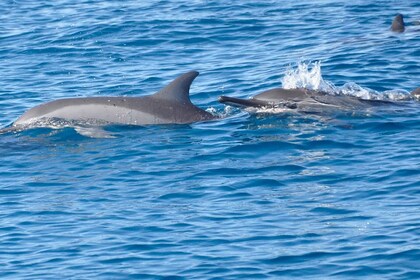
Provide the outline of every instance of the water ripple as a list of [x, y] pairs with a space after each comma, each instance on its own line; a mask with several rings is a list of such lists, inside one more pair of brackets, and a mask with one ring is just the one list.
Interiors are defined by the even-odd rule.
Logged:
[[[4, 1], [0, 3], [2, 30], [0, 34], [0, 86], [0, 126], [9, 125], [28, 108], [57, 98], [83, 96], [136, 96], [154, 93], [180, 73], [195, 69], [201, 72], [191, 87], [192, 102], [223, 117], [219, 121], [180, 126], [131, 127], [112, 126], [105, 128], [117, 138], [95, 139], [81, 136], [73, 129], [34, 129], [0, 136], [0, 245], [1, 279], [74, 279], [283, 279], [297, 278], [330, 279], [342, 278], [419, 279], [419, 241], [420, 147], [420, 111], [418, 103], [405, 99], [397, 106], [329, 115], [252, 114], [223, 106], [216, 101], [219, 94], [247, 98], [268, 89], [281, 86], [291, 69], [319, 60], [318, 81], [354, 94], [394, 101], [419, 86], [419, 33], [415, 26], [408, 24], [405, 34], [394, 34], [388, 29], [396, 12], [403, 12], [407, 23], [417, 20], [418, 1], [367, 1], [350, 3], [346, 1], [184, 1], [78, 1], [61, 0], [51, 3], [40, 1]], [[307, 78], [302, 71], [293, 76], [295, 82]]]

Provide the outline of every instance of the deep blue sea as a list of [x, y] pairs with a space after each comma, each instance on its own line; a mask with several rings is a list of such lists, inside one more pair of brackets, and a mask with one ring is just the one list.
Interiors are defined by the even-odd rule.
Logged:
[[[140, 96], [154, 93], [176, 77], [192, 69], [201, 72], [190, 88], [193, 104], [222, 117], [218, 120], [187, 125], [117, 126], [106, 127], [114, 138], [98, 138], [82, 136], [70, 127], [58, 129], [40, 128], [0, 135], [0, 279], [420, 279], [420, 103], [403, 98], [420, 85], [420, 28], [414, 24], [420, 17], [420, 1], [362, 0], [272, 1], [193, 0], [103, 1], [90, 0], [70, 1], [1, 0], [0, 8], [0, 127], [8, 126], [30, 107], [59, 98], [99, 96]], [[218, 104], [219, 95], [246, 98], [271, 88], [294, 85], [300, 86], [340, 88], [352, 95], [395, 100], [396, 106], [327, 115], [309, 115], [288, 113], [248, 112]], [[388, 30], [396, 13], [404, 14], [407, 27], [406, 33], [396, 34]]]

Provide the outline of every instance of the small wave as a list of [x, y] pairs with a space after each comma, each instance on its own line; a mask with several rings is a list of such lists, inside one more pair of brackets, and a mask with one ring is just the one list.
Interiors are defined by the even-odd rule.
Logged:
[[213, 107], [208, 107], [205, 111], [212, 114], [217, 117], [221, 118], [225, 118], [230, 116], [235, 112], [235, 108], [231, 106], [224, 106], [223, 111], [221, 111]]
[[413, 98], [408, 91], [400, 90], [394, 89], [396, 90], [391, 90], [380, 92], [367, 88], [361, 86], [353, 82], [349, 82], [338, 88], [338, 93], [340, 94], [358, 97], [359, 98], [369, 100], [373, 100], [396, 101], [404, 101], [413, 100]]
[[41, 118], [29, 123], [12, 126], [3, 129], [0, 133], [5, 132], [20, 132], [33, 129], [51, 129], [55, 131], [48, 133], [48, 135], [53, 135], [58, 130], [69, 128], [73, 129], [80, 135], [91, 138], [115, 138], [115, 136], [109, 132], [103, 129], [103, 128], [111, 123], [103, 121], [94, 119], [90, 119], [82, 121], [78, 120], [68, 120], [60, 118]]
[[282, 79], [282, 87], [286, 89], [301, 88], [305, 88], [318, 91], [322, 91], [332, 95], [345, 95], [352, 96], [367, 100], [401, 101], [406, 101], [413, 100], [413, 98], [408, 91], [395, 89], [382, 92], [379, 92], [369, 88], [360, 86], [357, 83], [351, 82], [346, 83], [342, 86], [337, 86], [331, 82], [323, 79], [320, 60], [315, 62], [299, 62], [296, 68], [290, 67], [285, 71], [285, 75]]
[[277, 114], [292, 113], [296, 112], [296, 110], [281, 106], [275, 106], [273, 107], [266, 107], [254, 108], [252, 107], [246, 108], [246, 111], [250, 113], [267, 114]]

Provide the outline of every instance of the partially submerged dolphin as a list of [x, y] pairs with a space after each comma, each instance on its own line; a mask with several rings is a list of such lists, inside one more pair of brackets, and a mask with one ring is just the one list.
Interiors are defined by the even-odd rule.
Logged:
[[101, 125], [110, 124], [139, 125], [164, 124], [184, 124], [215, 119], [215, 116], [199, 108], [191, 103], [189, 95], [190, 86], [193, 81], [199, 74], [197, 71], [191, 71], [178, 77], [168, 85], [155, 94], [141, 97], [94, 97], [61, 99], [45, 103], [32, 108], [25, 113], [20, 117], [10, 126], [0, 131], [1, 132], [15, 131], [35, 127], [50, 127], [52, 123], [57, 123], [57, 120], [63, 120], [68, 123]]
[[[391, 25], [391, 31], [398, 33], [402, 33], [406, 31], [407, 24], [405, 22], [402, 14], [397, 14], [394, 18], [394, 19]], [[408, 23], [409, 26], [416, 26], [420, 25], [420, 21], [416, 20], [418, 21], [413, 21]], [[418, 29], [413, 30], [416, 31], [418, 31]]]
[[[303, 88], [291, 89], [276, 88], [268, 90], [256, 95], [249, 99], [244, 99], [225, 96], [219, 96], [219, 102], [236, 107], [252, 109], [279, 109], [279, 111], [288, 111], [292, 110], [297, 112], [306, 113], [321, 113], [341, 111], [350, 111], [368, 108], [379, 105], [394, 104], [394, 102], [382, 100], [368, 100], [359, 98], [354, 96], [342, 95], [333, 95], [325, 92], [312, 90]], [[412, 92], [413, 97], [420, 96], [420, 88]]]
[[403, 16], [402, 14], [397, 14], [394, 19], [391, 26], [391, 31], [399, 33], [401, 33], [405, 31], [405, 25], [404, 21]]

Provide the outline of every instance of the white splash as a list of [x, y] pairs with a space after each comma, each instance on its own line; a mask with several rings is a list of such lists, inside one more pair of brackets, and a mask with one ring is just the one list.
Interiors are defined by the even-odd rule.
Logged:
[[335, 85], [323, 79], [321, 71], [321, 61], [312, 62], [306, 63], [302, 62], [298, 63], [296, 70], [291, 67], [285, 71], [285, 75], [282, 80], [282, 87], [286, 89], [301, 88], [305, 88], [314, 90], [318, 90], [326, 92], [333, 94], [337, 91]]
[[288, 112], [292, 113], [296, 112], [296, 110], [283, 107], [283, 106], [279, 107], [267, 107], [255, 108], [249, 107], [244, 110], [250, 113], [267, 114], [275, 114], [290, 113]]
[[306, 63], [302, 62], [298, 63], [297, 68], [289, 67], [286, 71], [284, 76], [282, 79], [282, 87], [287, 89], [300, 88], [304, 88], [321, 91], [334, 95], [343, 95], [354, 96], [362, 99], [371, 100], [378, 100], [397, 101], [412, 100], [413, 98], [408, 91], [402, 90], [390, 90], [382, 92], [379, 92], [366, 87], [363, 87], [353, 82], [347, 83], [340, 87], [333, 84], [332, 82], [324, 80], [322, 76], [321, 65], [320, 61]]
[[232, 115], [236, 108], [228, 105], [223, 107], [223, 111], [220, 111], [213, 107], [208, 107], [205, 111], [212, 114], [217, 117], [221, 118], [225, 118], [231, 115]]

